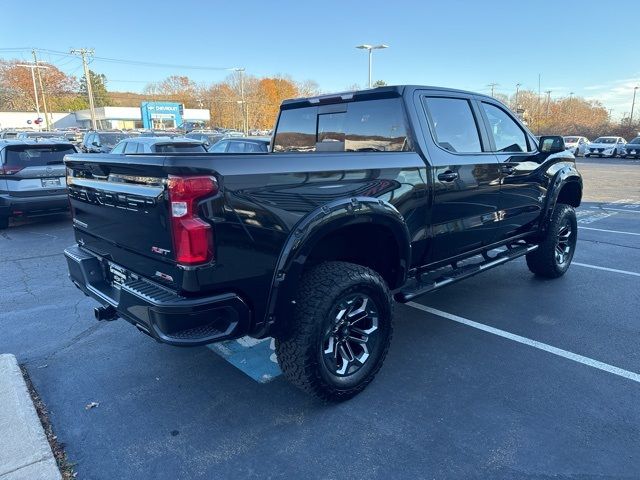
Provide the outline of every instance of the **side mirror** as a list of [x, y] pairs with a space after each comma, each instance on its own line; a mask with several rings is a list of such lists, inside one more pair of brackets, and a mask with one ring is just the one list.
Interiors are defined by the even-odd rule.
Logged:
[[92, 146], [98, 147], [100, 146], [99, 142], [95, 141], [93, 141], [92, 144]]
[[551, 154], [558, 153], [565, 151], [565, 145], [564, 140], [562, 136], [541, 136], [539, 142], [539, 146], [540, 152], [547, 154]]

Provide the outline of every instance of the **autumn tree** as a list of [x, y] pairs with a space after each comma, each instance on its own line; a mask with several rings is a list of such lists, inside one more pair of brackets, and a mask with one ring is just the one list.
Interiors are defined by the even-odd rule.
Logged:
[[157, 100], [163, 100], [181, 103], [189, 108], [199, 108], [199, 89], [196, 83], [187, 76], [172, 75], [161, 81], [149, 84], [144, 88], [144, 93], [153, 97]]
[[[18, 60], [0, 61], [0, 109], [12, 111], [35, 110], [36, 106], [31, 69], [19, 66], [23, 62]], [[67, 99], [78, 96], [78, 82], [75, 77], [67, 75], [55, 66], [41, 62], [41, 66], [48, 67], [40, 69], [40, 74], [47, 99], [52, 106], [56, 105], [55, 98]], [[38, 94], [41, 98], [42, 93], [37, 77], [36, 80]]]

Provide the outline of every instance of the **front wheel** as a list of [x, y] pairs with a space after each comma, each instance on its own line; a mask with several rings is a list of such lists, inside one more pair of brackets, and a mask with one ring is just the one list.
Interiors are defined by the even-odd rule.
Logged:
[[275, 342], [278, 361], [286, 378], [301, 389], [323, 400], [342, 401], [351, 398], [363, 390], [373, 379], [384, 362], [390, 343], [393, 328], [392, 299], [388, 288], [383, 279], [373, 270], [359, 265], [343, 262], [326, 262], [312, 268], [303, 276], [296, 297], [293, 317], [290, 324]]
[[577, 240], [577, 220], [575, 210], [572, 206], [564, 204], [557, 204], [554, 210], [546, 232], [539, 244], [538, 249], [526, 255], [527, 267], [536, 275], [548, 278], [558, 278], [566, 273], [574, 256]]

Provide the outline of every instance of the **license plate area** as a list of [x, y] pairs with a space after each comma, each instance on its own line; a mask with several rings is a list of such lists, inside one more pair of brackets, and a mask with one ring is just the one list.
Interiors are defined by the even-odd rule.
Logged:
[[47, 188], [51, 188], [60, 187], [61, 185], [60, 178], [42, 178], [41, 181], [42, 187]]
[[127, 281], [131, 279], [131, 274], [125, 269], [109, 261], [107, 271], [108, 271], [109, 281], [112, 287], [119, 289], [121, 289], [122, 284], [126, 283]]

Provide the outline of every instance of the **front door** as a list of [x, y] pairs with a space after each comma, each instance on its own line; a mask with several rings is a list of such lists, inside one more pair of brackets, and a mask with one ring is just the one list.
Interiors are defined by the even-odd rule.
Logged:
[[495, 151], [500, 166], [501, 180], [499, 217], [500, 215], [499, 240], [505, 239], [530, 231], [540, 217], [543, 199], [545, 198], [545, 173], [540, 161], [540, 157], [533, 140], [506, 109], [502, 106], [489, 100], [477, 102], [486, 122], [491, 149]]
[[500, 186], [500, 171], [495, 155], [490, 152], [485, 129], [479, 127], [482, 121], [471, 96], [463, 94], [452, 96], [450, 92], [445, 95], [435, 92], [425, 93], [422, 100], [431, 133], [425, 131], [425, 141], [429, 147], [429, 161], [432, 169], [433, 187], [433, 200], [430, 223], [430, 246], [425, 263], [439, 262], [491, 243], [497, 239], [498, 205]]

